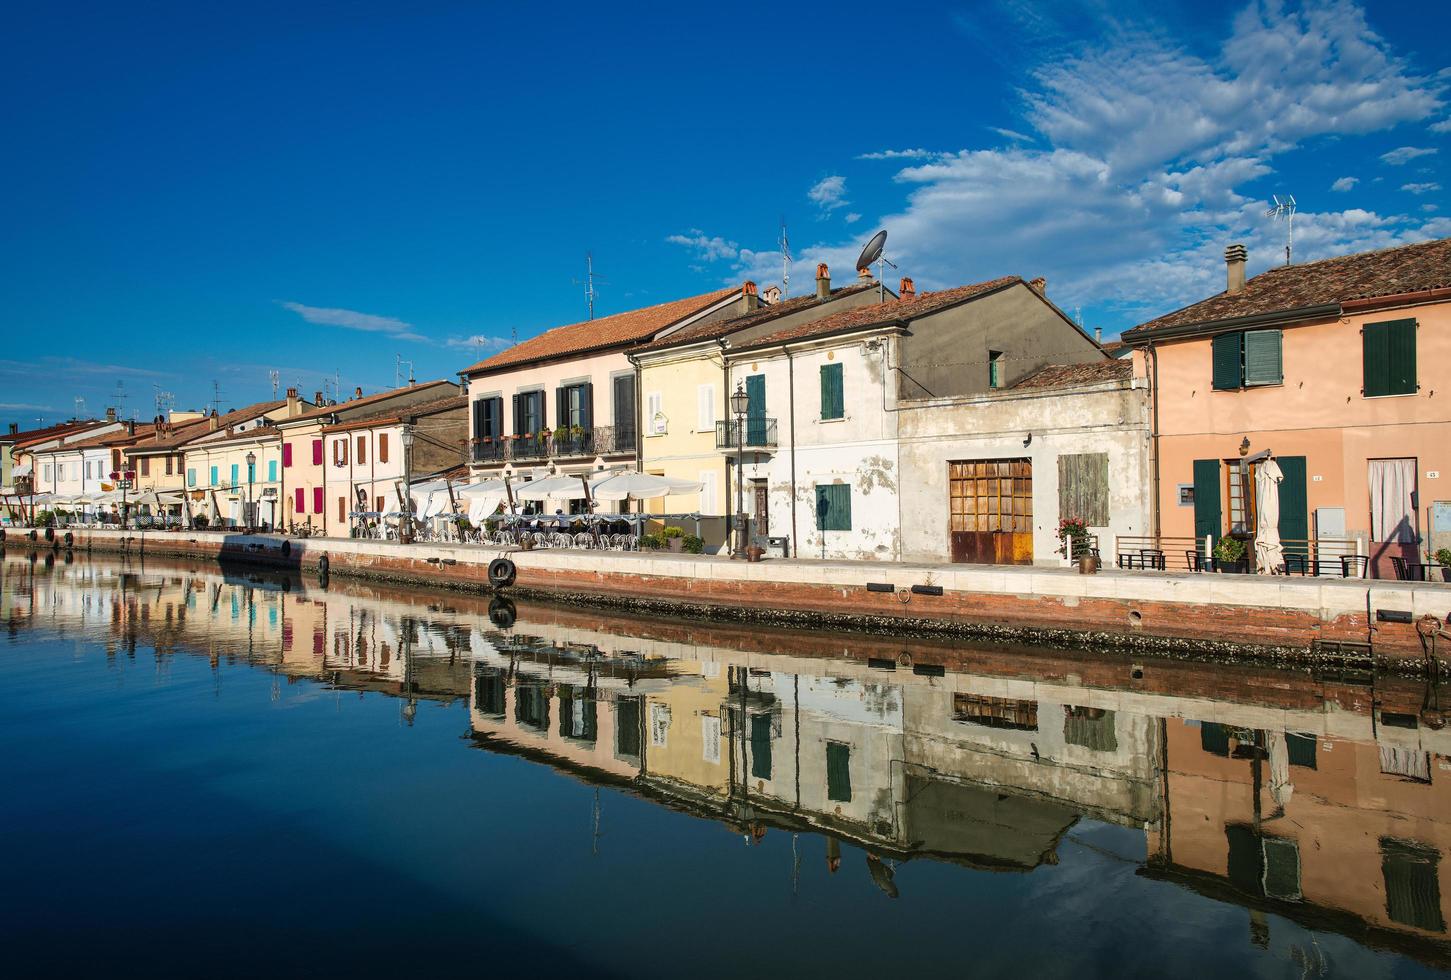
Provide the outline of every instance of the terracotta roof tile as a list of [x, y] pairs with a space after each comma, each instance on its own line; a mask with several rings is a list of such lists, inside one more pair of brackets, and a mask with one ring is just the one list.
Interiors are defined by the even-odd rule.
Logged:
[[58, 449], [67, 450], [93, 448], [128, 444], [147, 439], [154, 433], [155, 427], [154, 423], [136, 423], [134, 434], [124, 428], [68, 443]]
[[515, 345], [466, 369], [463, 373], [470, 374], [645, 341], [672, 324], [700, 312], [740, 291], [740, 287], [729, 287], [712, 292], [552, 329]]
[[414, 393], [441, 385], [453, 385], [446, 378], [432, 381], [418, 383], [411, 386], [386, 390], [381, 392], [332, 405], [323, 405], [283, 421], [288, 423], [313, 420], [327, 416], [341, 409], [354, 409], [364, 407], [412, 392]]
[[890, 299], [885, 303], [862, 306], [806, 323], [793, 325], [751, 341], [739, 349], [750, 349], [874, 326], [905, 322], [987, 294], [1023, 281], [1019, 276], [1006, 276], [984, 282], [933, 292], [925, 292], [910, 300]]
[[1183, 328], [1237, 318], [1441, 288], [1451, 287], [1451, 239], [1439, 240], [1273, 268], [1249, 279], [1243, 291], [1235, 294], [1224, 292], [1127, 330], [1123, 336], [1130, 341], [1170, 328]]
[[14, 448], [20, 449], [66, 435], [78, 432], [107, 423], [96, 420], [80, 420], [56, 424], [38, 429], [0, 436], [0, 442], [12, 444]]
[[434, 414], [454, 409], [466, 410], [468, 405], [468, 397], [462, 393], [420, 403], [394, 407], [324, 427], [323, 432], [334, 432], [399, 423], [402, 419]]
[[1021, 380], [1009, 390], [1055, 388], [1129, 380], [1133, 374], [1133, 363], [1119, 358], [1095, 362], [1063, 365], [1049, 365]]
[[[722, 338], [732, 333], [762, 324], [818, 305], [822, 302], [813, 294], [792, 298], [735, 317], [691, 325], [636, 349], [642, 351], [649, 351]], [[875, 283], [855, 283], [831, 290], [828, 302], [861, 292], [870, 288], [875, 288]]]
[[220, 415], [214, 430], [208, 417], [182, 422], [130, 448], [132, 452], [149, 452], [176, 448], [214, 431], [223, 431], [231, 426], [286, 407], [288, 401], [284, 399], [258, 403]]

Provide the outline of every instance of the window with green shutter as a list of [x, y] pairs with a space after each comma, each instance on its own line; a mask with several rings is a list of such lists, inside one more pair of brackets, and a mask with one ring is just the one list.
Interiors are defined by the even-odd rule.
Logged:
[[1265, 385], [1278, 385], [1283, 383], [1282, 344], [1282, 333], [1278, 330], [1263, 330], [1243, 333], [1243, 357], [1244, 373], [1243, 382], [1246, 387]]
[[835, 802], [851, 802], [850, 757], [850, 745], [837, 742], [828, 742], [826, 746], [827, 780], [827, 798]]
[[753, 778], [767, 780], [772, 778], [772, 723], [770, 715], [759, 714], [750, 716], [750, 736], [751, 774]]
[[841, 363], [829, 363], [820, 366], [820, 389], [821, 401], [820, 416], [821, 420], [840, 419], [844, 417], [843, 367]]
[[829, 484], [816, 486], [816, 526], [818, 531], [841, 530], [851, 530], [851, 505], [850, 486], [846, 484]]
[[1414, 318], [1365, 325], [1362, 330], [1363, 358], [1363, 396], [1373, 397], [1414, 393], [1417, 389], [1416, 338], [1417, 322]]
[[1240, 388], [1243, 375], [1242, 366], [1243, 332], [1216, 335], [1212, 340], [1212, 386], [1214, 390], [1236, 390]]

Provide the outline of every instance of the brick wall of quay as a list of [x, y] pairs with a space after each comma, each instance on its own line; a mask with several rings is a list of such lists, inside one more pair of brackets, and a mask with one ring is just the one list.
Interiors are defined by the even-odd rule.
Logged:
[[[1274, 663], [1310, 667], [1371, 665], [1362, 644], [1370, 643], [1378, 666], [1408, 673], [1424, 671], [1427, 659], [1414, 622], [1425, 615], [1451, 620], [1451, 584], [1112, 571], [1084, 577], [1066, 569], [796, 561], [778, 560], [752, 564], [711, 557], [560, 550], [519, 551], [472, 545], [417, 544], [345, 539], [295, 539], [216, 532], [129, 532], [83, 529], [72, 532], [70, 548], [254, 563], [315, 573], [326, 563], [329, 574], [470, 591], [488, 591], [488, 562], [503, 555], [516, 563], [518, 579], [508, 591], [522, 597], [539, 597], [650, 613], [699, 615], [715, 620], [847, 629], [877, 635], [953, 636], [1172, 656], [1223, 663]], [[64, 551], [65, 539], [30, 541], [26, 531], [8, 530], [9, 545]], [[911, 592], [912, 585], [940, 587], [942, 595]], [[1444, 640], [1436, 652], [1444, 662], [1448, 645]]]

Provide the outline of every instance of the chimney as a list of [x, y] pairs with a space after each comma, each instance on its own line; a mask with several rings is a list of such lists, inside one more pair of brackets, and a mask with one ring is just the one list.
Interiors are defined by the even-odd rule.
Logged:
[[107, 422], [113, 422], [117, 421], [117, 410], [113, 407], [107, 407], [105, 415]]
[[742, 286], [744, 309], [748, 312], [754, 311], [758, 309], [760, 304], [760, 299], [756, 283], [747, 279]]
[[290, 387], [286, 389], [287, 417], [291, 418], [301, 413], [302, 409], [298, 394], [297, 387]]
[[314, 398], [314, 404], [320, 407], [324, 405], [322, 391], [316, 391]]
[[363, 391], [360, 385], [355, 388], [353, 396], [354, 399], [359, 399], [363, 397]]
[[1029, 282], [1029, 286], [1040, 294], [1046, 296], [1046, 279], [1042, 277], [1038, 277]]
[[860, 282], [867, 282], [872, 280], [873, 278], [871, 271], [869, 267], [858, 268], [858, 277]]
[[209, 422], [209, 431], [215, 431], [218, 427], [218, 414], [216, 409], [214, 408], [211, 413], [208, 420]]
[[1227, 294], [1237, 294], [1244, 291], [1246, 281], [1245, 270], [1247, 255], [1246, 247], [1242, 244], [1231, 244], [1225, 251], [1225, 258], [1227, 269]]
[[900, 284], [899, 295], [900, 300], [905, 302], [915, 300], [916, 296], [914, 281], [909, 277], [902, 277]]
[[1102, 328], [1094, 328], [1094, 338], [1095, 342], [1101, 346], [1102, 342]]
[[816, 276], [816, 291], [817, 299], [823, 301], [829, 298], [831, 291], [831, 283], [829, 269], [827, 263], [821, 263], [817, 265]]
[[134, 420], [130, 420], [125, 423], [126, 431], [129, 436], [134, 436], [135, 432], [135, 424]]
[[14, 435], [18, 434], [18, 423], [13, 422], [9, 424], [9, 434]]

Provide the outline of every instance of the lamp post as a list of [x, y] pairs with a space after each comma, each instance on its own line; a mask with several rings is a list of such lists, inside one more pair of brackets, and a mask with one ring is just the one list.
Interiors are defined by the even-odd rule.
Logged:
[[126, 530], [128, 526], [128, 507], [126, 497], [127, 491], [132, 487], [135, 476], [135, 471], [128, 470], [123, 472], [111, 472], [110, 476], [115, 486], [122, 491], [121, 518], [121, 530]]
[[255, 473], [255, 467], [257, 459], [255, 452], [249, 451], [245, 458], [247, 466], [248, 489], [246, 522], [248, 534], [252, 532], [255, 521], [254, 487]]
[[737, 389], [730, 397], [731, 410], [736, 418], [737, 444], [737, 501], [736, 518], [738, 522], [736, 537], [736, 546], [731, 557], [738, 558], [746, 558], [747, 526], [744, 510], [744, 492], [743, 473], [745, 417], [749, 409], [749, 397], [743, 387], [743, 383], [738, 381]]
[[405, 493], [404, 498], [404, 523], [400, 539], [405, 543], [411, 543], [413, 532], [413, 503], [411, 493], [411, 455], [414, 438], [414, 433], [412, 424], [405, 423], [401, 426], [400, 435], [400, 443], [403, 449]]

